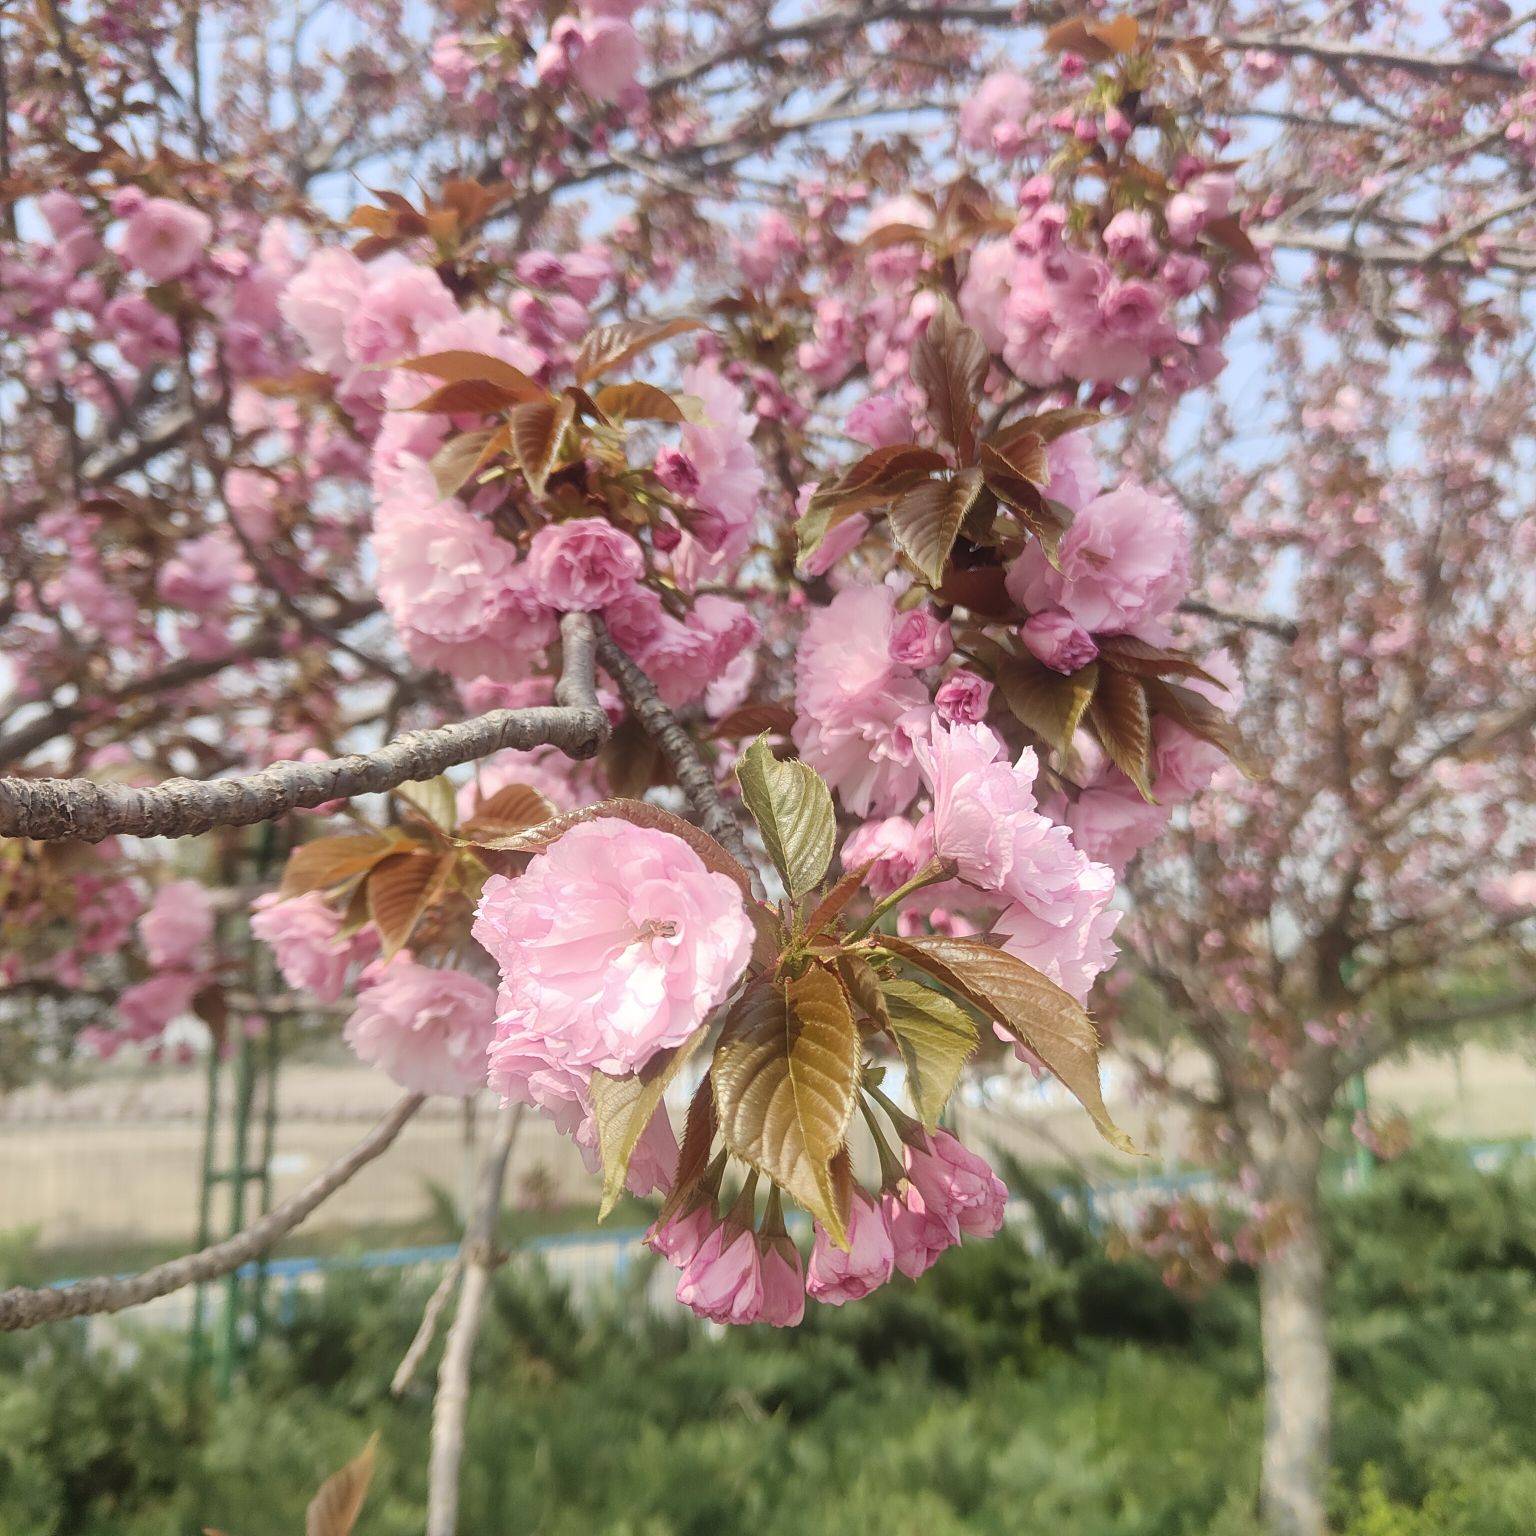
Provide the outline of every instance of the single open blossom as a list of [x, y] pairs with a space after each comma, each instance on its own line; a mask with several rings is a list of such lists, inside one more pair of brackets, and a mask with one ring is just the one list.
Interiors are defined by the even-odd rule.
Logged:
[[908, 805], [921, 780], [912, 745], [932, 715], [928, 693], [909, 668], [891, 657], [891, 643], [895, 625], [894, 594], [885, 587], [861, 586], [846, 588], [808, 622], [796, 656], [797, 718], [792, 734], [803, 759], [826, 779], [849, 811], [862, 816], [892, 814]]
[[494, 875], [486, 882], [472, 932], [502, 969], [503, 991], [492, 1062], [533, 1051], [576, 1074], [634, 1072], [658, 1051], [681, 1044], [729, 993], [746, 965], [753, 935], [741, 890], [729, 877], [709, 871], [687, 842], [671, 834], [606, 817], [572, 828], [516, 878]]
[[531, 541], [527, 565], [530, 584], [541, 602], [550, 608], [562, 612], [599, 610], [627, 596], [643, 572], [642, 554], [634, 539], [600, 518], [583, 518], [542, 527]]
[[379, 1066], [393, 1081], [413, 1092], [466, 1098], [485, 1084], [487, 1048], [494, 1030], [496, 994], [489, 986], [462, 971], [423, 966], [402, 952], [376, 971], [343, 1029], [343, 1036], [361, 1061]]
[[900, 616], [893, 626], [890, 644], [892, 658], [903, 665], [919, 670], [942, 663], [953, 653], [953, 641], [949, 622], [938, 619], [929, 608], [916, 608]]
[[903, 1152], [908, 1178], [921, 1196], [925, 1210], [942, 1220], [952, 1221], [962, 1234], [974, 1237], [993, 1237], [1002, 1225], [1007, 1201], [1007, 1189], [985, 1161], [943, 1129], [915, 1137], [904, 1145]]
[[577, 83], [593, 99], [602, 103], [618, 101], [635, 85], [637, 73], [644, 59], [644, 50], [638, 36], [628, 21], [609, 15], [600, 15], [585, 23], [580, 29], [580, 48], [575, 54], [572, 66]]
[[151, 906], [139, 919], [138, 930], [144, 945], [146, 957], [153, 967], [169, 970], [190, 968], [212, 936], [214, 917], [208, 891], [195, 879], [170, 882], [158, 890]]
[[817, 1222], [805, 1289], [812, 1298], [826, 1304], [839, 1305], [865, 1297], [891, 1279], [895, 1263], [895, 1250], [884, 1212], [859, 1188], [851, 1201], [848, 1228], [849, 1248], [846, 1253], [833, 1245], [824, 1229]]
[[985, 725], [945, 726], [936, 720], [914, 749], [933, 797], [932, 834], [936, 856], [953, 861], [960, 879], [981, 889], [998, 892], [1027, 905], [1047, 922], [1064, 926], [1078, 907], [1092, 866], [1073, 844], [1069, 831], [1039, 814], [1033, 789], [1037, 766], [1033, 749], [1025, 749], [1015, 765], [1007, 762], [1001, 740]]
[[1048, 908], [1045, 917], [1024, 902], [1014, 902], [994, 923], [993, 938], [1001, 947], [1035, 968], [1083, 1004], [1096, 978], [1112, 964], [1118, 952], [1111, 938], [1122, 914], [1109, 906], [1115, 887], [1113, 872], [1104, 864], [1088, 863], [1086, 874], [1076, 881], [1074, 899]]
[[278, 968], [289, 987], [310, 992], [323, 1002], [336, 1002], [342, 995], [350, 967], [365, 964], [377, 950], [377, 939], [370, 928], [348, 939], [341, 936], [342, 919], [316, 891], [284, 899], [274, 892], [259, 897], [253, 905], [251, 932], [273, 950]]
[[708, 1320], [724, 1324], [748, 1324], [764, 1319], [765, 1298], [762, 1252], [752, 1230], [727, 1219], [710, 1232], [683, 1269], [676, 1291], [677, 1300]]
[[120, 250], [124, 262], [139, 271], [152, 283], [163, 283], [184, 275], [205, 251], [212, 236], [213, 226], [207, 216], [198, 210], [169, 199], [156, 197], [144, 200], [128, 218], [123, 234]]
[[881, 1208], [892, 1243], [894, 1266], [914, 1281], [927, 1271], [944, 1251], [960, 1241], [960, 1228], [949, 1218], [929, 1209], [917, 1187], [909, 1182], [900, 1196], [888, 1192], [881, 1197]]
[[878, 900], [891, 894], [909, 881], [933, 855], [931, 817], [917, 824], [907, 817], [890, 817], [864, 822], [845, 839], [841, 854], [844, 869], [853, 869], [867, 864], [865, 883], [871, 895]]
[[888, 392], [869, 396], [852, 409], [845, 420], [844, 429], [849, 437], [871, 449], [913, 442], [915, 437], [911, 411], [896, 395]]
[[1187, 584], [1187, 534], [1178, 509], [1170, 502], [1131, 484], [1091, 500], [1078, 514], [1059, 547], [1059, 569], [1053, 567], [1033, 542], [1008, 570], [1008, 593], [1031, 612], [1053, 607], [1063, 609], [1085, 629], [1094, 633], [1122, 633], [1164, 617], [1183, 597]]
[[986, 76], [962, 104], [959, 115], [959, 129], [962, 142], [972, 149], [987, 151], [1013, 146], [1020, 141], [1003, 134], [1000, 141], [999, 130], [1012, 129], [1018, 132], [1033, 110], [1034, 90], [1028, 79], [1014, 71], [1000, 70]]
[[172, 1021], [187, 1012], [201, 983], [201, 978], [187, 972], [166, 971], [129, 986], [119, 995], [117, 1007], [127, 1038], [137, 1041], [147, 1041], [159, 1036]]

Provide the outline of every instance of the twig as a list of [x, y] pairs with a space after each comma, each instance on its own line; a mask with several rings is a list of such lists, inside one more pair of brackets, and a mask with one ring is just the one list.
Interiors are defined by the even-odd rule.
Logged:
[[363, 1167], [385, 1151], [425, 1100], [420, 1094], [405, 1096], [357, 1145], [298, 1192], [242, 1232], [226, 1240], [132, 1276], [96, 1277], [62, 1287], [12, 1288], [0, 1294], [0, 1332], [15, 1331], [69, 1318], [117, 1312], [200, 1282], [218, 1278], [255, 1259], [296, 1226]]
[[508, 1105], [500, 1113], [497, 1136], [482, 1168], [476, 1209], [461, 1248], [462, 1282], [457, 1310], [447, 1338], [433, 1405], [426, 1536], [455, 1536], [458, 1522], [459, 1488], [472, 1357], [492, 1272], [502, 1259], [495, 1243], [507, 1162], [521, 1122], [524, 1105]]
[[679, 722], [663, 702], [645, 673], [612, 638], [600, 620], [594, 620], [598, 657], [619, 686], [622, 696], [643, 729], [655, 740], [671, 766], [678, 783], [692, 805], [702, 827], [751, 872], [755, 866], [738, 821], [720, 797], [712, 772], [705, 762], [692, 735]]
[[1187, 599], [1179, 604], [1180, 612], [1209, 619], [1222, 624], [1263, 632], [1288, 643], [1294, 642], [1299, 636], [1298, 626], [1293, 622], [1269, 616], [1222, 609], [1201, 600]]
[[418, 1329], [391, 1382], [390, 1391], [392, 1396], [399, 1397], [406, 1391], [414, 1377], [435, 1336], [440, 1318], [460, 1278], [463, 1262], [461, 1255], [447, 1268], [427, 1303]]
[[408, 734], [378, 750], [313, 763], [282, 761], [248, 777], [206, 781], [175, 779], [147, 790], [83, 779], [0, 778], [0, 836], [97, 841], [116, 834], [181, 837], [203, 833], [216, 826], [239, 826], [272, 819], [290, 810], [391, 789], [405, 782], [431, 778], [445, 769], [504, 749], [551, 745], [574, 759], [594, 755], [608, 735], [608, 721], [595, 696], [592, 620], [573, 613], [562, 620], [563, 668], [554, 706], [496, 710], [466, 722]]

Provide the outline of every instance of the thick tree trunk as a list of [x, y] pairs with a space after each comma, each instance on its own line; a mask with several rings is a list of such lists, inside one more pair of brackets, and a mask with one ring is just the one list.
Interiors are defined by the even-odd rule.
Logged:
[[1272, 1536], [1323, 1536], [1325, 1529], [1325, 1494], [1329, 1469], [1332, 1363], [1327, 1336], [1326, 1269], [1318, 1215], [1319, 1160], [1311, 1137], [1286, 1136], [1290, 1152], [1276, 1169], [1272, 1193], [1286, 1204], [1292, 1235], [1263, 1261], [1259, 1275], [1262, 1342], [1265, 1371], [1265, 1411], [1261, 1496], [1265, 1524]]

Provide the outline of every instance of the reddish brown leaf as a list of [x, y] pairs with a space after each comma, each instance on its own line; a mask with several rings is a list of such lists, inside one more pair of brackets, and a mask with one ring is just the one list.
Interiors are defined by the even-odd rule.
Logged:
[[462, 350], [450, 350], [407, 358], [397, 366], [450, 382], [481, 382], [496, 385], [509, 392], [517, 400], [528, 401], [546, 398], [549, 392], [527, 375], [498, 357]]
[[465, 379], [442, 385], [408, 408], [414, 412], [449, 414], [489, 414], [499, 412], [516, 403], [520, 397], [515, 391], [489, 381]]
[[975, 456], [978, 406], [989, 363], [987, 348], [976, 331], [965, 325], [947, 299], [912, 349], [911, 376], [927, 399], [927, 416], [938, 435], [955, 449], [961, 464], [970, 464]]
[[1098, 684], [1088, 708], [1088, 721], [1111, 760], [1132, 782], [1146, 799], [1152, 799], [1149, 777], [1151, 750], [1151, 722], [1143, 679], [1108, 666], [1099, 669]]
[[681, 425], [686, 419], [681, 408], [673, 397], [664, 390], [643, 381], [632, 381], [627, 383], [605, 386], [596, 393], [595, 402], [602, 412], [613, 418], [623, 420], [646, 420]]
[[407, 943], [418, 921], [441, 893], [459, 856], [455, 853], [436, 855], [423, 852], [409, 852], [393, 855], [379, 863], [368, 876], [367, 891], [369, 916], [379, 933], [384, 956], [388, 958]]
[[1144, 677], [1179, 676], [1196, 678], [1222, 688], [1219, 680], [1191, 659], [1174, 650], [1156, 646], [1131, 635], [1100, 636], [1097, 641], [1102, 659], [1111, 666]]
[[548, 399], [520, 404], [512, 411], [509, 422], [513, 450], [531, 492], [536, 496], [542, 496], [575, 411], [575, 400], [563, 395], [557, 399]]
[[763, 734], [788, 735], [793, 727], [795, 716], [793, 711], [784, 705], [769, 703], [746, 703], [718, 720], [709, 734], [715, 739], [727, 740], [758, 736]]
[[303, 844], [290, 853], [279, 890], [285, 899], [313, 890], [324, 890], [364, 875], [383, 858], [399, 849], [399, 842], [382, 834], [366, 833], [323, 837]]
[[555, 806], [534, 788], [524, 784], [509, 784], [478, 802], [472, 815], [460, 830], [466, 840], [472, 841], [479, 836], [506, 836], [546, 821], [557, 812]]
[[596, 328], [583, 340], [576, 359], [575, 374], [578, 383], [585, 384], [610, 369], [639, 355], [662, 342], [689, 331], [706, 328], [704, 322], [696, 317], [681, 316], [662, 321], [624, 321]]
[[994, 659], [995, 680], [1008, 708], [1021, 723], [1058, 751], [1066, 750], [1100, 683], [1100, 670], [1095, 662], [1067, 676], [1043, 665], [1030, 655], [1017, 656], [1000, 652]]
[[927, 480], [903, 494], [892, 506], [888, 515], [890, 527], [901, 549], [933, 588], [941, 586], [955, 539], [982, 489], [982, 471], [967, 467], [947, 481]]

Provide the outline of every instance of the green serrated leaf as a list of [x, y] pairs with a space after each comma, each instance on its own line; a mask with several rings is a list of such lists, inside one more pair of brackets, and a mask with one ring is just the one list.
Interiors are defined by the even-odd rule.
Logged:
[[917, 983], [893, 976], [880, 984], [890, 1030], [895, 1038], [906, 1067], [908, 1087], [914, 1109], [927, 1130], [934, 1129], [966, 1062], [980, 1043], [976, 1025], [971, 1016], [950, 997]]
[[1089, 1016], [1075, 999], [1032, 967], [983, 940], [966, 938], [881, 936], [881, 947], [920, 969], [975, 1006], [1035, 1053], [1087, 1110], [1102, 1136], [1120, 1151], [1135, 1153], [1135, 1145], [1115, 1124], [1103, 1100], [1098, 1076], [1099, 1039]]
[[760, 828], [766, 849], [796, 901], [822, 881], [830, 862], [836, 837], [836, 818], [829, 790], [813, 769], [798, 761], [781, 762], [775, 758], [764, 736], [760, 736], [743, 755], [736, 770], [744, 801]]
[[603, 1169], [603, 1185], [599, 1221], [606, 1219], [624, 1192], [630, 1158], [648, 1124], [661, 1105], [668, 1086], [705, 1039], [712, 1025], [705, 1023], [673, 1051], [651, 1061], [643, 1072], [618, 1078], [594, 1070], [589, 1086]]
[[800, 979], [755, 984], [731, 1010], [713, 1060], [712, 1075], [720, 1132], [729, 1151], [777, 1183], [817, 1219], [837, 1246], [847, 1249], [846, 1215], [834, 1179], [832, 1161], [843, 1146], [856, 1101], [859, 1073], [859, 1034], [841, 986], [827, 968], [813, 964]]

